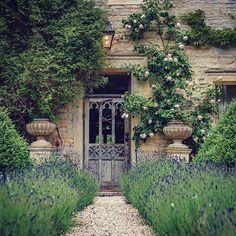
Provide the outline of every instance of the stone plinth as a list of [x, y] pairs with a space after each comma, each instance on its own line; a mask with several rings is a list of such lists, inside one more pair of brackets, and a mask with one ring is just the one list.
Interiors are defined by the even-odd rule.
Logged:
[[55, 148], [51, 147], [46, 148], [36, 147], [29, 147], [30, 152], [30, 156], [34, 161], [37, 164], [39, 164], [44, 162], [49, 159], [49, 157], [56, 153], [56, 152]]
[[165, 150], [166, 154], [172, 158], [177, 159], [179, 159], [189, 162], [189, 156], [192, 150], [186, 147], [170, 147], [168, 146]]

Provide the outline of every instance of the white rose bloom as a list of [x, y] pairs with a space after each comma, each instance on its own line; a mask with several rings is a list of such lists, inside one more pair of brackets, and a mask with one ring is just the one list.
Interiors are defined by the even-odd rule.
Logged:
[[154, 84], [153, 84], [150, 86], [154, 89], [156, 89], [156, 85]]
[[178, 22], [176, 25], [177, 27], [181, 27], [181, 23]]
[[140, 133], [140, 138], [144, 139], [148, 136], [144, 133], [142, 133], [141, 135]]
[[194, 140], [194, 142], [198, 143], [198, 137], [195, 137]]
[[173, 59], [175, 60], [173, 61], [178, 62], [178, 59], [176, 58]]
[[149, 133], [149, 136], [152, 137], [154, 136], [154, 133], [150, 132], [152, 133]]
[[130, 116], [126, 113], [123, 113], [121, 117], [123, 119], [128, 118]]
[[146, 78], [149, 76], [149, 71], [146, 71], [144, 75]]
[[188, 39], [188, 36], [184, 36], [183, 39], [185, 41], [189, 40]]
[[215, 100], [213, 99], [209, 102], [212, 104], [216, 103], [215, 102]]
[[174, 107], [178, 109], [180, 108], [179, 104], [175, 104]]
[[172, 108], [169, 110], [174, 111], [174, 109]]
[[133, 23], [136, 24], [137, 22], [137, 20], [133, 20]]
[[184, 49], [184, 45], [183, 44], [179, 44], [179, 48], [182, 49]]
[[142, 14], [141, 19], [144, 19], [145, 17], [145, 15], [143, 15]]
[[188, 86], [191, 87], [195, 86], [194, 85], [194, 83], [193, 82], [189, 82]]
[[166, 80], [168, 81], [172, 81], [172, 77], [168, 76]]
[[171, 52], [170, 54], [169, 52], [167, 55], [167, 58], [171, 58], [172, 56]]
[[202, 121], [203, 117], [201, 115], [197, 115], [199, 116], [197, 117], [199, 121]]
[[168, 61], [168, 58], [164, 58], [164, 61]]
[[205, 134], [205, 130], [203, 129], [201, 129], [201, 133], [204, 134]]
[[142, 108], [145, 110], [147, 110], [147, 107], [145, 106]]
[[171, 57], [167, 59], [169, 60], [167, 61], [173, 61], [173, 58]]
[[139, 26], [140, 29], [144, 29], [144, 27], [141, 23]]
[[152, 120], [150, 119], [149, 118], [148, 124], [152, 124]]

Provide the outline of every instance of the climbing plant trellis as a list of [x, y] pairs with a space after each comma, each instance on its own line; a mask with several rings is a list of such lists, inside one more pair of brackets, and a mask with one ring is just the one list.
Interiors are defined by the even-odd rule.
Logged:
[[[181, 23], [177, 21], [175, 16], [169, 13], [170, 8], [173, 6], [171, 0], [158, 1], [160, 0], [146, 0], [141, 7], [141, 12], [135, 13], [131, 15], [123, 21], [124, 27], [127, 31], [126, 36], [137, 43], [133, 49], [139, 53], [147, 57], [148, 61], [147, 66], [132, 66], [131, 69], [138, 80], [148, 81], [153, 91], [152, 96], [147, 98], [137, 94], [125, 94], [124, 112], [140, 118], [140, 122], [134, 128], [134, 134], [133, 138], [138, 148], [141, 144], [141, 142], [153, 136], [154, 133], [161, 132], [164, 126], [170, 121], [178, 120], [186, 122], [193, 127], [193, 136], [187, 140], [187, 144], [192, 148], [195, 154], [203, 142], [212, 123], [212, 114], [217, 111], [216, 100], [218, 89], [209, 85], [207, 88], [201, 89], [197, 85], [192, 79], [192, 73], [190, 64], [184, 50], [189, 38], [181, 28]], [[147, 31], [155, 31], [159, 39], [159, 43], [149, 44], [138, 44], [139, 40], [144, 38]]]

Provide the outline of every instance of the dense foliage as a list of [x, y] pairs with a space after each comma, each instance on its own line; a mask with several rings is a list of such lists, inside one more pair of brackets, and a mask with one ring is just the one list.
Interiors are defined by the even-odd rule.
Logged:
[[155, 234], [160, 236], [164, 235], [166, 236], [179, 235], [183, 236], [196, 235], [232, 236], [236, 234], [235, 219], [236, 221], [236, 174], [235, 169], [227, 169], [223, 166], [217, 166], [202, 164], [203, 165], [190, 164], [162, 159], [143, 162], [133, 169], [122, 179], [121, 184], [122, 190], [128, 202], [138, 209], [141, 214], [154, 230]]
[[193, 160], [200, 161], [207, 161], [205, 160], [216, 162], [223, 162], [228, 165], [236, 165], [236, 101], [232, 101], [228, 107], [227, 111], [214, 128], [210, 132], [207, 137], [205, 142], [200, 150], [198, 154]]
[[4, 171], [2, 170], [12, 168], [19, 167], [25, 167], [29, 165], [31, 163], [29, 155], [28, 147], [26, 142], [17, 132], [8, 115], [6, 110], [0, 107], [0, 171]]
[[102, 66], [104, 62], [104, 54], [101, 43], [105, 21], [103, 11], [96, 7], [93, 0], [54, 0], [50, 1], [44, 0], [37, 1], [21, 0], [7, 0], [0, 2], [0, 91], [0, 101], [4, 106], [8, 107], [12, 118], [17, 124], [23, 125], [33, 118], [40, 118], [44, 117], [54, 119], [59, 108], [73, 101], [80, 95], [81, 89], [84, 86], [94, 87], [104, 82], [104, 79], [95, 75], [94, 71]]
[[185, 15], [184, 15], [182, 19], [189, 25], [191, 26], [191, 30], [185, 32], [188, 36], [188, 43], [197, 47], [205, 46], [224, 47], [235, 46], [236, 44], [236, 26], [235, 28], [231, 28], [215, 29], [210, 26], [207, 26], [205, 22], [205, 14], [203, 10], [198, 9], [198, 10], [192, 12]]
[[80, 210], [91, 203], [96, 193], [97, 187], [95, 179], [87, 173], [82, 171], [78, 172], [74, 169], [68, 163], [59, 161], [51, 161], [49, 162], [30, 170], [22, 172], [9, 173], [4, 180], [1, 174], [0, 184], [0, 235], [5, 236], [48, 236], [64, 234], [70, 227], [72, 223], [72, 218], [76, 210]]
[[188, 40], [188, 36], [184, 35], [180, 23], [176, 22], [176, 18], [168, 12], [172, 5], [170, 0], [161, 1], [157, 0], [146, 0], [141, 7], [141, 12], [130, 15], [123, 23], [127, 31], [126, 35], [132, 40], [138, 40], [144, 38], [144, 31], [155, 31], [159, 37], [158, 43], [149, 45], [145, 44], [137, 44], [134, 49], [140, 54], [146, 56], [148, 60], [148, 65], [143, 67], [139, 65], [131, 67], [131, 69], [137, 79], [149, 82], [154, 94], [148, 99], [136, 94], [131, 95], [127, 94], [125, 97], [125, 103], [124, 107], [125, 117], [129, 114], [140, 118], [140, 122], [134, 129], [134, 138], [137, 148], [144, 141], [158, 132], [162, 132], [163, 127], [170, 121], [182, 121], [186, 122], [193, 127], [193, 135], [187, 142], [193, 150], [195, 154], [203, 142], [212, 122], [211, 115], [216, 112], [216, 103], [215, 99], [217, 90], [213, 87], [203, 88], [199, 88], [196, 83], [192, 81], [192, 73], [191, 68], [184, 50], [185, 45]]

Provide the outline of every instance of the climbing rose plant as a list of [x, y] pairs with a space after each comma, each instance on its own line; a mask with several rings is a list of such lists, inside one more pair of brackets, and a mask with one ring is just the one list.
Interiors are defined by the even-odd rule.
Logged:
[[[215, 98], [218, 91], [215, 87], [210, 87], [201, 89], [192, 79], [192, 72], [184, 48], [189, 39], [181, 30], [181, 23], [177, 22], [175, 17], [168, 12], [172, 5], [171, 0], [158, 1], [160, 0], [146, 0], [141, 6], [141, 12], [130, 15], [127, 19], [123, 20], [123, 26], [127, 29], [126, 36], [137, 43], [133, 49], [148, 59], [147, 67], [138, 65], [130, 67], [134, 75], [138, 80], [147, 81], [152, 89], [153, 92], [151, 97], [147, 98], [136, 93], [130, 95], [126, 94], [124, 97], [124, 113], [123, 117], [126, 118], [130, 115], [138, 117], [140, 121], [134, 128], [134, 133], [133, 140], [135, 141], [137, 148], [141, 146], [141, 141], [145, 141], [149, 138], [154, 136], [155, 133], [162, 132], [163, 127], [170, 121], [183, 121], [193, 127], [193, 135], [186, 142], [193, 150], [195, 154], [203, 142], [212, 123], [212, 114], [216, 112], [216, 103]], [[137, 41], [144, 38], [146, 31], [155, 31], [159, 37], [159, 43], [145, 44], [138, 44]]]

